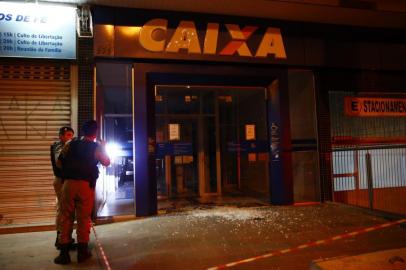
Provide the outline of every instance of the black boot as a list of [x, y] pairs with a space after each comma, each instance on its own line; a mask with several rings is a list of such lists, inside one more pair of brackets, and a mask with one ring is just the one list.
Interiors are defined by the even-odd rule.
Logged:
[[[75, 239], [71, 238], [69, 245], [69, 250], [76, 250], [77, 248], [77, 243], [75, 243]], [[60, 250], [60, 245], [58, 240], [59, 238], [60, 233], [61, 232], [57, 231], [57, 235], [55, 243], [55, 246], [57, 250]]]
[[80, 243], [79, 241], [78, 245], [77, 250], [78, 248], [77, 259], [78, 263], [84, 262], [92, 256], [91, 252], [88, 249], [88, 243]]
[[56, 264], [60, 264], [65, 265], [70, 263], [71, 261], [70, 255], [69, 252], [69, 244], [59, 244], [60, 250], [60, 254], [54, 259], [54, 263]]
[[75, 239], [71, 238], [71, 240], [69, 244], [69, 250], [76, 250], [78, 246], [78, 245], [79, 244], [75, 243]]

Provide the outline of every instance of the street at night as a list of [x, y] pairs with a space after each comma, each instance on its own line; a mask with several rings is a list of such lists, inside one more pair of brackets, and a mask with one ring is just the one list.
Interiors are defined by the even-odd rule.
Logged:
[[[113, 269], [131, 269], [144, 270], [167, 269], [206, 269], [306, 244], [389, 222], [388, 220], [355, 208], [330, 203], [307, 206], [284, 206], [280, 207], [260, 205], [252, 200], [242, 200], [238, 203], [222, 200], [222, 202], [193, 204], [185, 200], [177, 200], [175, 207], [165, 207], [159, 216], [95, 226], [99, 242], [106, 256], [104, 260], [93, 234], [91, 241], [92, 259], [81, 265], [71, 264], [68, 269], [107, 269], [106, 262]], [[396, 254], [402, 258], [406, 244], [406, 227], [397, 225], [316, 246], [312, 246], [268, 258], [261, 258], [226, 269], [265, 269], [269, 270], [286, 269], [310, 269], [311, 262], [316, 260], [350, 256], [386, 250], [403, 248], [403, 253], [392, 253], [388, 260]], [[0, 269], [62, 269], [63, 267], [55, 266], [52, 260], [58, 254], [52, 244], [55, 232], [35, 232], [31, 233], [0, 235]], [[400, 261], [387, 262], [388, 269], [405, 269], [405, 263]], [[71, 251], [71, 257], [75, 258], [76, 251]]]
[[68, 269], [135, 270], [406, 270], [406, 0], [389, 0], [126, 0], [0, 0], [0, 270]]

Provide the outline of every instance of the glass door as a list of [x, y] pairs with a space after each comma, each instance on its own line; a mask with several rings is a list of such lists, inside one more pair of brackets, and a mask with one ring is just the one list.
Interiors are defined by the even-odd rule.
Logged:
[[[198, 176], [198, 154], [199, 150], [198, 139], [198, 122], [195, 117], [187, 118], [170, 117], [168, 126], [169, 140], [169, 144], [172, 148], [172, 152], [169, 157], [170, 167], [170, 182], [169, 184], [170, 188], [169, 192], [171, 196], [193, 196], [197, 195], [199, 191]], [[170, 137], [175, 136], [175, 139]]]
[[156, 139], [157, 143], [156, 168], [158, 196], [168, 197], [199, 196], [209, 194], [218, 194], [220, 184], [218, 176], [219, 170], [217, 162], [217, 150], [216, 136], [217, 132], [216, 127], [214, 110], [208, 110], [210, 104], [207, 105], [205, 109], [202, 106], [202, 96], [207, 102], [207, 97], [201, 93], [195, 91], [184, 87], [162, 86], [156, 86]]
[[156, 107], [156, 140], [158, 144], [157, 159], [158, 194], [162, 196], [176, 197], [181, 196], [200, 196], [236, 192], [269, 194], [268, 151], [267, 119], [265, 89], [256, 87], [183, 86], [168, 85], [155, 87]]
[[186, 197], [195, 196], [199, 193], [198, 170], [198, 120], [194, 117], [178, 117], [180, 116], [164, 117], [160, 116], [156, 118], [157, 126], [157, 138], [158, 148], [156, 158], [157, 184], [158, 192], [158, 196], [167, 197]]
[[117, 63], [96, 63], [96, 119], [101, 127], [100, 132], [100, 139], [106, 141], [106, 150], [111, 160], [110, 166], [106, 168], [100, 168], [101, 173], [97, 182], [96, 189], [96, 201], [97, 217], [103, 217], [121, 215], [134, 214], [135, 204], [134, 196], [135, 186], [133, 165], [134, 161], [133, 152], [133, 138], [132, 91], [132, 73], [131, 64]]
[[232, 87], [217, 90], [217, 100], [219, 124], [219, 138], [221, 162], [221, 175], [223, 192], [231, 194], [234, 193], [243, 193], [249, 195], [269, 195], [269, 150], [267, 126], [266, 95], [265, 88], [253, 87]]

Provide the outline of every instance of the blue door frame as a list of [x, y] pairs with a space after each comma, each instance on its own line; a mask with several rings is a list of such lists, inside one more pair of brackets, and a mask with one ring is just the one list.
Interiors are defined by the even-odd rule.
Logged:
[[136, 216], [148, 216], [157, 214], [157, 184], [155, 172], [155, 105], [154, 86], [158, 84], [212, 85], [239, 86], [259, 86], [268, 88], [268, 117], [270, 153], [270, 203], [277, 205], [293, 204], [293, 185], [291, 153], [291, 146], [287, 76], [287, 69], [256, 68], [245, 66], [227, 66], [166, 64], [134, 63], [134, 100], [133, 104], [134, 120], [134, 156]]

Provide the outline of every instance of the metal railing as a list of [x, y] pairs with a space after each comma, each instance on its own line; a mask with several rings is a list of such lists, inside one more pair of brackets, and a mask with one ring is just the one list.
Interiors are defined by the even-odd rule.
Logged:
[[387, 212], [398, 214], [406, 214], [406, 145], [402, 144], [394, 145], [375, 145], [369, 146], [349, 145], [334, 147], [332, 155], [333, 160], [332, 164], [333, 176], [333, 192], [335, 201]]

